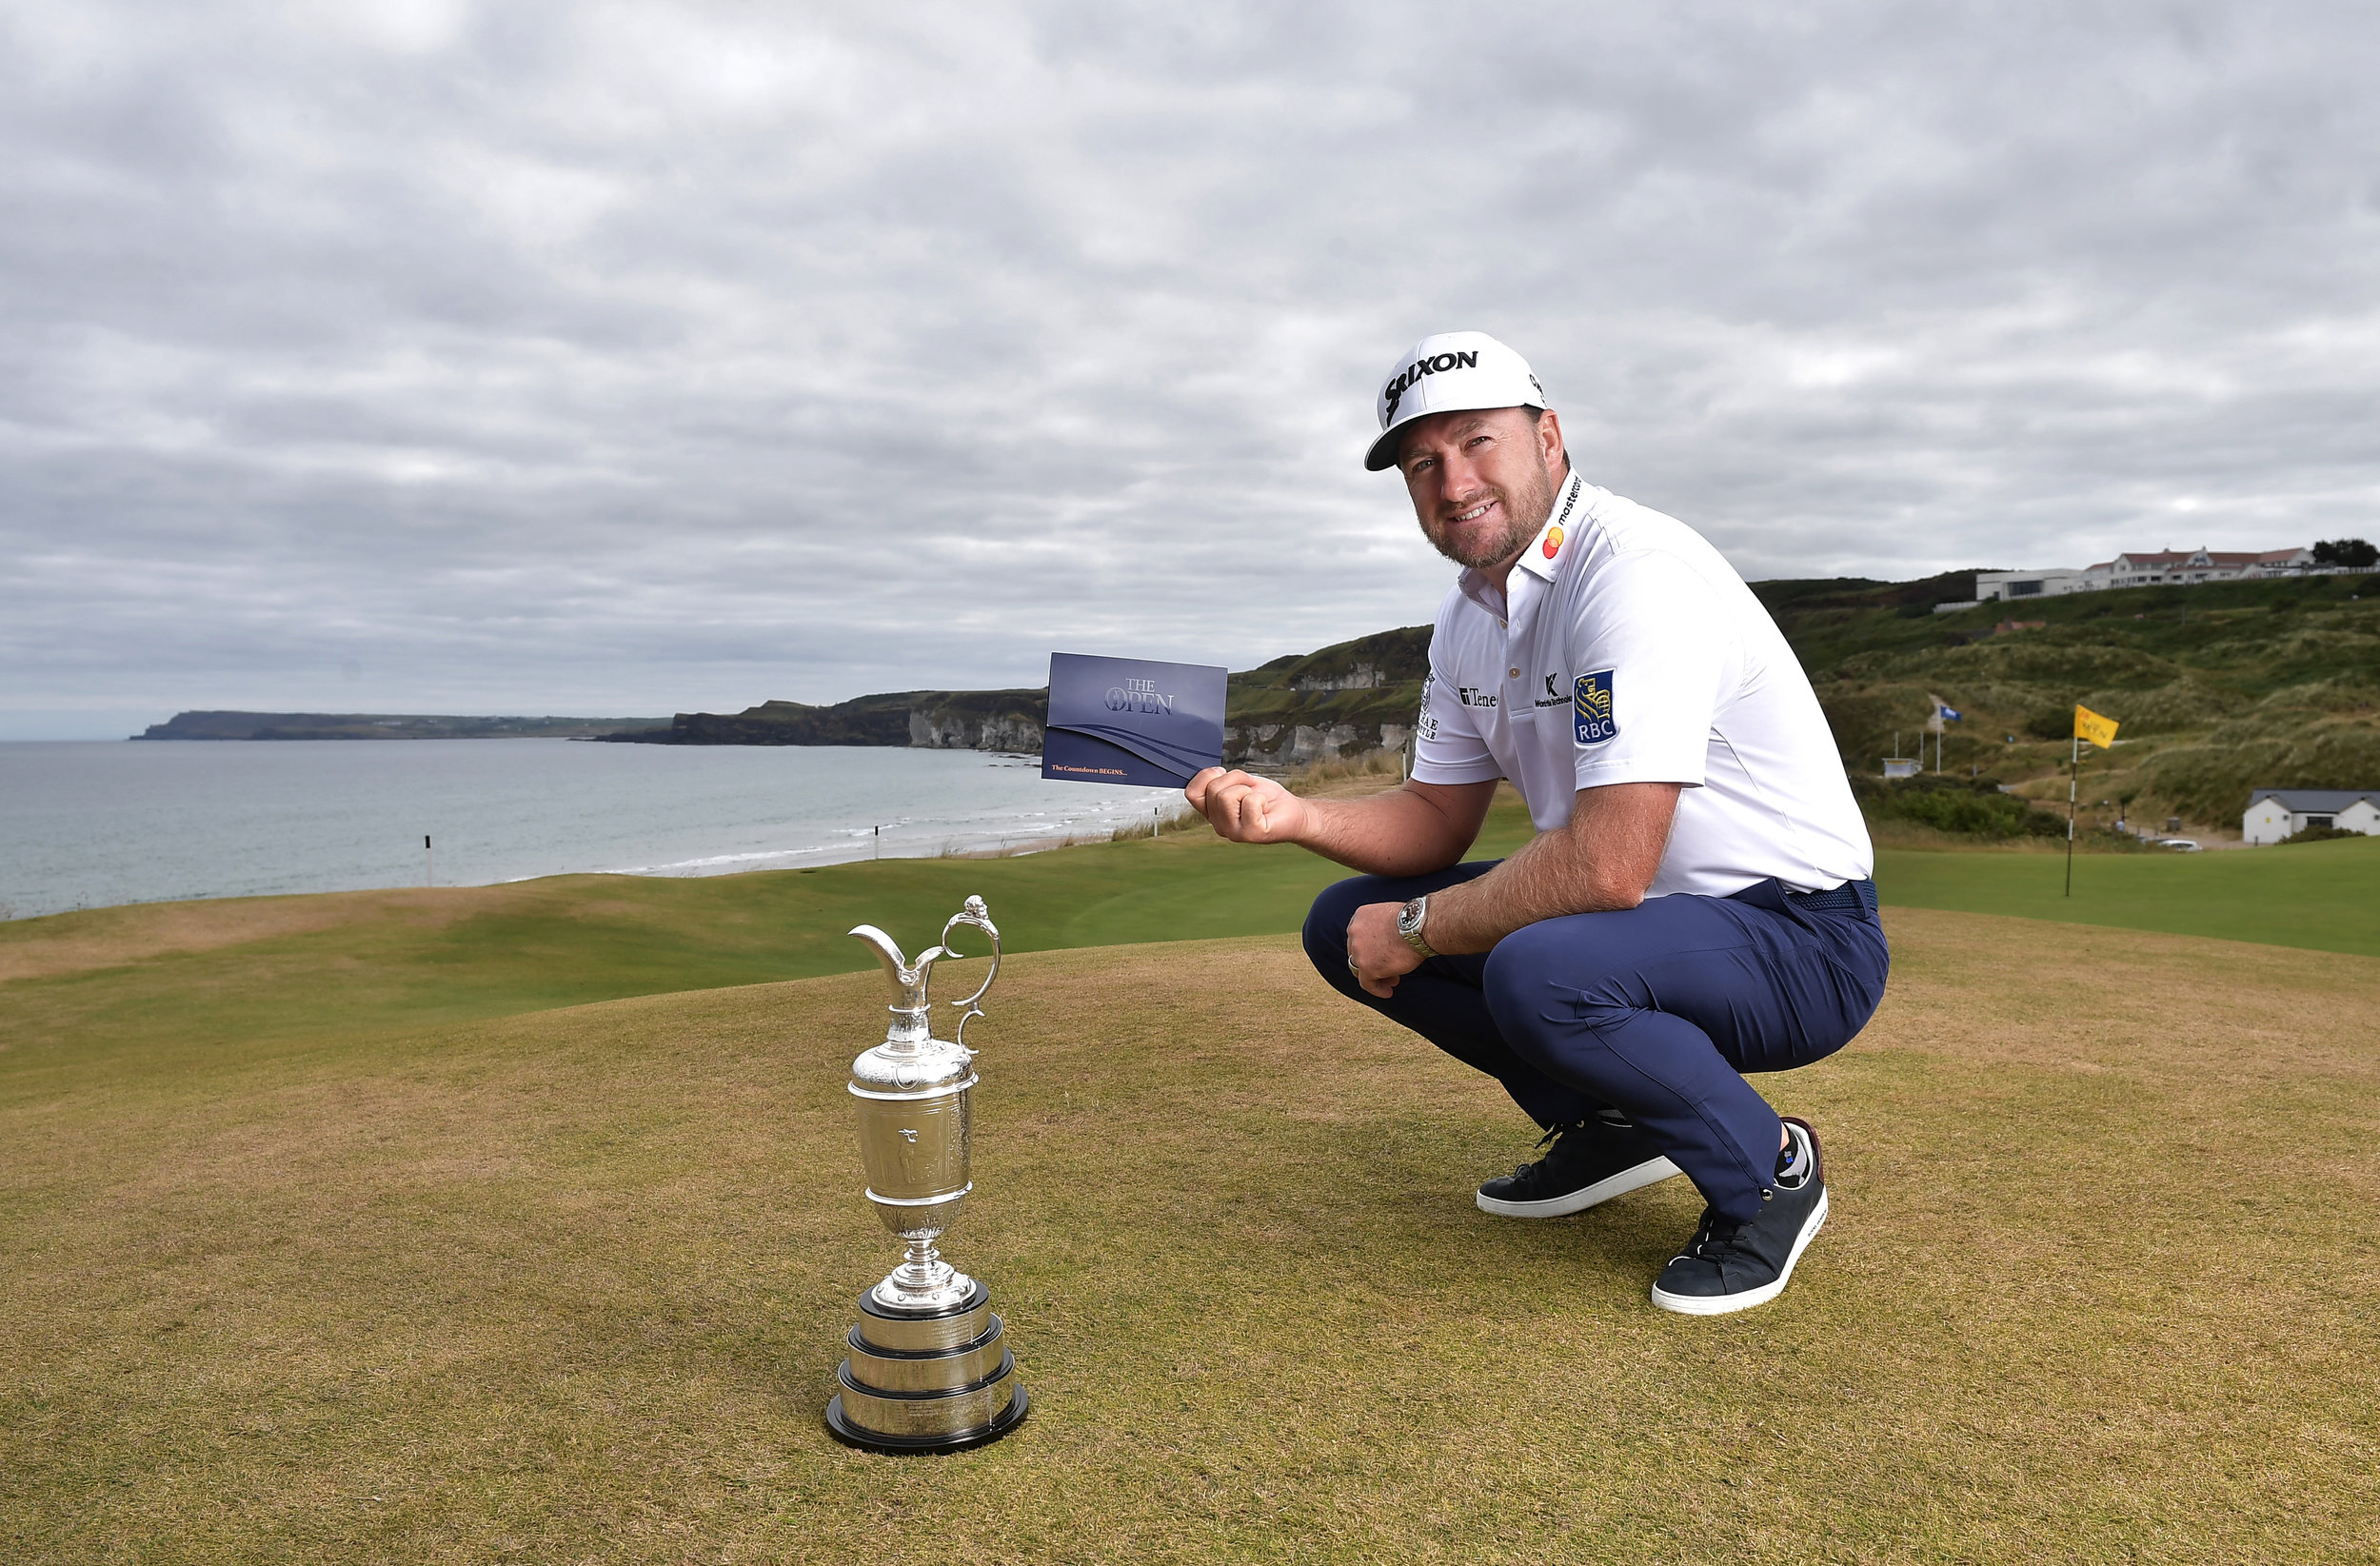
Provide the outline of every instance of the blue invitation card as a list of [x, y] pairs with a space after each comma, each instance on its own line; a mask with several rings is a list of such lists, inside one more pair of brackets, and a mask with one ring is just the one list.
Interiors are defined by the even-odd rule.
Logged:
[[1052, 655], [1041, 775], [1045, 778], [1144, 786], [1182, 786], [1198, 771], [1220, 765], [1227, 673], [1223, 667], [1061, 653]]

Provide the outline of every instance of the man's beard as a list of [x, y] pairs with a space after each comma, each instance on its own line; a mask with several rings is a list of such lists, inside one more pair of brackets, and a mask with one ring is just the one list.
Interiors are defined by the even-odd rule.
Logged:
[[1456, 546], [1445, 540], [1441, 534], [1425, 527], [1425, 535], [1442, 556], [1466, 568], [1482, 570], [1517, 555], [1541, 529], [1552, 510], [1556, 486], [1549, 468], [1541, 459], [1537, 470], [1517, 493], [1508, 494], [1499, 488], [1492, 492], [1502, 502], [1508, 526], [1497, 536]]

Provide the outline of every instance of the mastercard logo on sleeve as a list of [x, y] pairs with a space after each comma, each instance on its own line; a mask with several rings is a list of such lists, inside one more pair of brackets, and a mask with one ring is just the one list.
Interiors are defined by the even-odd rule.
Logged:
[[1542, 549], [1545, 558], [1549, 560], [1556, 558], [1564, 541], [1565, 530], [1557, 524], [1549, 528], [1544, 538]]

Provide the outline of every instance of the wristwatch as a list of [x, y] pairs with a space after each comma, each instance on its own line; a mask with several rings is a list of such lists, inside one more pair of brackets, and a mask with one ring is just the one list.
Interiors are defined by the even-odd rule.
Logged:
[[1399, 914], [1398, 923], [1398, 933], [1407, 943], [1423, 958], [1432, 958], [1438, 955], [1425, 940], [1422, 932], [1426, 917], [1427, 894], [1405, 902]]

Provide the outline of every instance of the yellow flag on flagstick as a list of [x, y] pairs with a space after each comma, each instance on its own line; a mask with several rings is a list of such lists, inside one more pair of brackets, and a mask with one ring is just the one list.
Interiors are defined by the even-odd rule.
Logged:
[[2088, 742], [2101, 748], [2111, 747], [2118, 727], [2117, 721], [2105, 717], [2078, 704], [2075, 709], [2074, 724], [2074, 737]]

